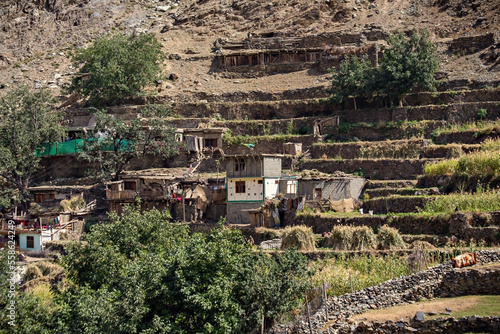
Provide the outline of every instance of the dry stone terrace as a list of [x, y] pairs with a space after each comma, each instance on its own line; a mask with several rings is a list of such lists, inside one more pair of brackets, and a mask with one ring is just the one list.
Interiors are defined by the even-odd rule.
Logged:
[[[498, 293], [500, 289], [500, 271], [498, 267], [490, 270], [486, 267], [482, 270], [481, 265], [500, 262], [500, 251], [477, 251], [478, 265], [457, 269], [453, 268], [450, 260], [429, 269], [410, 275], [393, 279], [375, 286], [366, 288], [346, 295], [329, 297], [326, 304], [329, 315], [327, 319], [324, 307], [312, 316], [311, 322], [314, 333], [355, 333], [362, 332], [368, 328], [366, 324], [352, 324], [347, 321], [351, 316], [373, 309], [386, 308], [392, 306], [408, 304], [439, 297], [441, 298], [468, 295]], [[447, 332], [443, 329], [464, 328], [474, 329], [480, 323], [486, 323], [485, 328], [495, 331], [498, 327], [500, 322], [499, 317], [488, 317], [488, 319], [478, 319], [452, 320], [450, 325], [448, 320], [436, 321], [429, 324], [419, 324], [415, 331], [416, 324], [407, 322], [391, 323], [369, 325], [372, 332], [379, 328], [385, 330], [381, 333], [389, 333], [397, 327], [398, 332], [407, 333], [414, 332], [421, 328], [430, 334], [434, 328], [435, 332]], [[290, 333], [303, 334], [310, 333], [308, 321], [302, 321], [290, 326], [277, 326], [274, 331], [267, 332], [272, 334]], [[459, 321], [462, 327], [455, 327]], [[471, 322], [471, 324], [463, 324], [463, 322]]]

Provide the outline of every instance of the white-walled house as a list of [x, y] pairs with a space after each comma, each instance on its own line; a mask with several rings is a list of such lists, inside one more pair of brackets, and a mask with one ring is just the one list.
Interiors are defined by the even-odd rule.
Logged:
[[229, 155], [224, 157], [226, 163], [227, 205], [227, 211], [226, 218], [229, 223], [240, 223], [245, 224], [250, 223], [250, 216], [246, 210], [257, 209], [267, 199], [275, 197], [280, 191], [279, 183], [281, 175], [282, 155], [274, 155], [260, 154], [258, 155]]

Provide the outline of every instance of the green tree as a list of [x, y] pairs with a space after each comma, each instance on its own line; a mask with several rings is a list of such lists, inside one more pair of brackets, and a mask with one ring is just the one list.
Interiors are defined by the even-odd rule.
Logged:
[[439, 67], [439, 63], [436, 53], [437, 48], [435, 44], [429, 40], [429, 33], [424, 29], [420, 34], [415, 28], [409, 38], [400, 32], [390, 36], [387, 40], [389, 47], [385, 50], [379, 67], [377, 71], [377, 83], [375, 89], [391, 98], [399, 100], [400, 107], [402, 104], [403, 96], [409, 92], [417, 85], [421, 88], [427, 90], [435, 90], [437, 82], [435, 79], [435, 73]]
[[332, 89], [333, 93], [331, 100], [336, 103], [341, 103], [349, 96], [353, 96], [356, 110], [356, 96], [372, 96], [376, 93], [394, 99], [398, 99], [401, 107], [404, 95], [411, 91], [415, 86], [419, 86], [423, 89], [430, 90], [435, 90], [436, 86], [435, 73], [439, 67], [439, 63], [436, 53], [437, 46], [429, 38], [429, 33], [425, 30], [420, 34], [414, 29], [409, 39], [401, 31], [388, 37], [387, 41], [389, 45], [384, 51], [380, 66], [376, 67], [367, 60], [361, 60], [356, 56], [346, 56], [338, 69], [331, 68], [332, 78]]
[[161, 158], [167, 158], [178, 152], [178, 145], [175, 139], [175, 130], [170, 127], [168, 121], [164, 118], [170, 114], [168, 110], [161, 106], [147, 105], [139, 111], [138, 118], [128, 121], [109, 115], [105, 110], [91, 109], [96, 120], [96, 126], [87, 136], [78, 153], [79, 158], [92, 163], [96, 163], [99, 167], [99, 171], [92, 170], [93, 176], [105, 180], [118, 180], [120, 172], [133, 160], [142, 158], [149, 153]]
[[10, 201], [10, 197], [15, 196], [18, 203], [22, 203], [24, 211], [28, 209], [29, 195], [28, 189], [36, 174], [42, 168], [40, 164], [41, 158], [34, 155], [35, 150], [40, 149], [42, 143], [58, 141], [65, 138], [65, 129], [60, 123], [64, 119], [62, 113], [53, 108], [54, 101], [50, 93], [44, 89], [31, 93], [27, 87], [22, 86], [7, 93], [0, 101], [0, 157], [0, 184], [3, 184], [3, 189], [0, 193], [3, 198], [2, 204], [7, 205]]
[[300, 296], [308, 285], [308, 273], [304, 257], [294, 252], [289, 252], [276, 258], [254, 253], [243, 237], [241, 231], [227, 228], [221, 222], [209, 233], [189, 233], [188, 225], [169, 223], [169, 213], [155, 210], [141, 212], [135, 207], [127, 207], [121, 218], [111, 213], [110, 222], [95, 225], [90, 233], [85, 235], [85, 243], [69, 246], [63, 261], [67, 271], [67, 289], [59, 292], [60, 308], [54, 319], [60, 319], [57, 332], [66, 333], [239, 333], [259, 329], [262, 314], [271, 318], [296, 306]]
[[73, 80], [68, 88], [68, 92], [77, 92], [89, 98], [90, 104], [96, 106], [122, 99], [139, 95], [146, 86], [154, 82], [158, 77], [160, 69], [159, 64], [165, 57], [160, 44], [152, 34], [127, 35], [119, 34], [108, 36], [97, 39], [90, 48], [82, 48], [77, 51], [72, 60], [75, 67], [80, 67], [78, 74]]
[[356, 102], [356, 96], [361, 96], [367, 94], [367, 88], [371, 80], [371, 76], [373, 72], [373, 66], [369, 60], [364, 59], [360, 59], [355, 55], [349, 56], [345, 54], [345, 58], [341, 63], [338, 69], [333, 68], [329, 70], [332, 74], [332, 86], [334, 95], [332, 97], [332, 101], [336, 103], [341, 103], [350, 96], [353, 96], [354, 106], [355, 111], [357, 107]]

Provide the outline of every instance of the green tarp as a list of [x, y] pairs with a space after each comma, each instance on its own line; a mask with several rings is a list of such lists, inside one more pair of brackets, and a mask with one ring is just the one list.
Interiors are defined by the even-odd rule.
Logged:
[[[77, 139], [59, 143], [46, 143], [42, 144], [40, 148], [35, 151], [35, 156], [39, 157], [43, 156], [47, 156], [64, 155], [73, 154], [81, 150], [83, 143], [84, 139]], [[119, 151], [129, 148], [133, 149], [135, 143], [125, 140], [124, 140]], [[112, 145], [102, 146], [102, 151], [114, 151], [114, 146]]]

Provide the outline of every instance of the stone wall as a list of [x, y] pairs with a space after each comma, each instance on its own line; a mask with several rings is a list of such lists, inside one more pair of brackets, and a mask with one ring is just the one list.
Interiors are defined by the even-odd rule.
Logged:
[[297, 143], [301, 143], [303, 152], [312, 147], [313, 143], [317, 142], [321, 137], [316, 137], [312, 135], [305, 135], [301, 136], [284, 136], [279, 138], [259, 139], [258, 143], [256, 143], [254, 148], [250, 149], [243, 146], [234, 144], [230, 145], [224, 144], [223, 149], [226, 155], [238, 154], [251, 154], [249, 153], [258, 154], [284, 154], [285, 152], [283, 144], [287, 142]]
[[313, 228], [315, 233], [330, 232], [335, 225], [369, 226], [376, 230], [385, 224], [398, 229], [401, 234], [421, 234], [442, 236], [449, 235], [454, 235], [460, 239], [469, 241], [471, 238], [477, 241], [484, 241], [488, 246], [500, 243], [500, 211], [494, 212], [470, 213], [455, 213], [451, 215], [421, 216], [370, 216], [366, 214], [358, 217], [340, 218], [323, 217], [319, 215], [312, 215], [306, 216], [300, 215], [295, 218], [293, 225], [305, 225]]
[[341, 171], [347, 173], [362, 172], [362, 176], [366, 178], [377, 180], [381, 179], [386, 180], [396, 180], [415, 179], [421, 174], [423, 166], [426, 162], [432, 162], [432, 159], [409, 159], [405, 160], [393, 159], [366, 159], [346, 160], [308, 159], [300, 163], [298, 169], [316, 169], [321, 172], [330, 173], [333, 171]]
[[[369, 310], [383, 308], [411, 303], [425, 299], [429, 299], [437, 297], [451, 297], [457, 294], [452, 290], [458, 286], [463, 287], [460, 291], [461, 295], [478, 294], [476, 293], [500, 294], [500, 271], [483, 268], [467, 267], [459, 269], [453, 268], [450, 260], [427, 270], [399, 278], [392, 279], [383, 283], [348, 294], [328, 298], [326, 304], [329, 316], [327, 320], [324, 308], [313, 315], [311, 320], [313, 329], [319, 330], [328, 322], [329, 326], [328, 333], [352, 333], [357, 332], [357, 327], [346, 324], [347, 319], [354, 315], [363, 313]], [[283, 326], [267, 332], [272, 334], [285, 333], [309, 333], [309, 327], [307, 322], [302, 321], [294, 324], [293, 328]], [[478, 264], [484, 264], [500, 261], [500, 251], [477, 251]], [[413, 331], [408, 328], [403, 332], [405, 325], [402, 321], [398, 326], [400, 331], [404, 333]], [[490, 289], [480, 289], [473, 286], [477, 285], [485, 285], [490, 284]], [[423, 322], [422, 326], [430, 325]], [[498, 319], [493, 322], [498, 324]]]
[[461, 151], [467, 153], [480, 148], [480, 144], [472, 145], [450, 145], [446, 146], [440, 145], [431, 145], [429, 140], [412, 138], [408, 140], [396, 140], [385, 142], [376, 143], [370, 142], [336, 143], [331, 144], [327, 143], [314, 145], [311, 149], [311, 156], [314, 158], [320, 158], [324, 157], [333, 158], [341, 157], [344, 159], [369, 158], [399, 158], [403, 159], [422, 158], [441, 158], [455, 155]]

